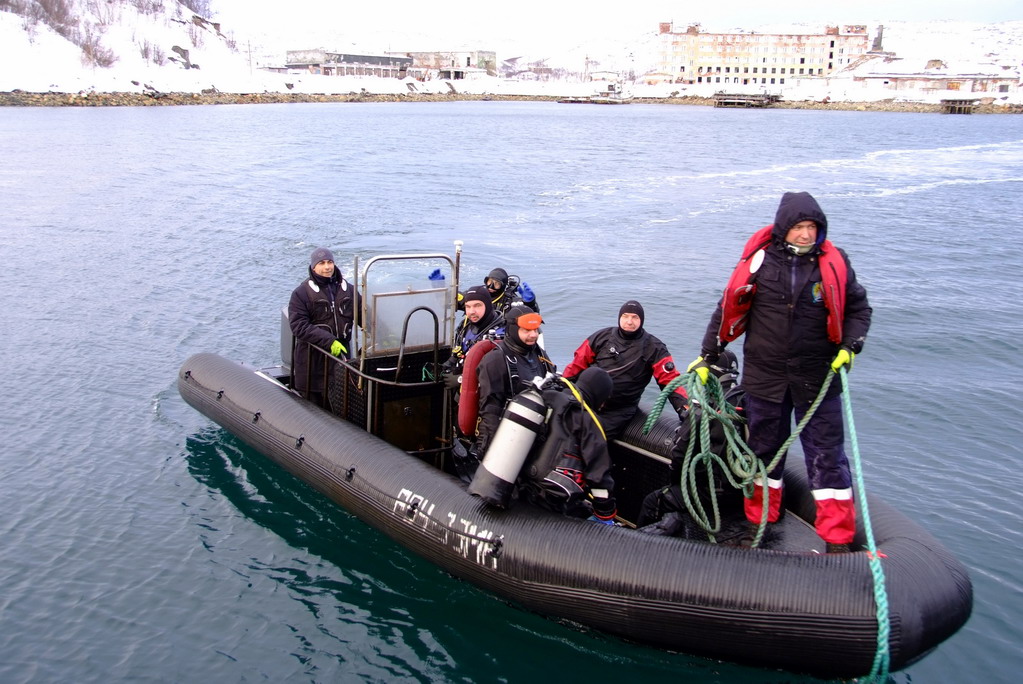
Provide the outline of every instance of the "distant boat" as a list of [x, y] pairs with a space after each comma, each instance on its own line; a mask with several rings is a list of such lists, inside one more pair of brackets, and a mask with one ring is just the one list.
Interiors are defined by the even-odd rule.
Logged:
[[610, 82], [606, 82], [601, 89], [589, 96], [563, 98], [558, 102], [562, 103], [614, 104], [628, 104], [633, 100], [633, 96], [625, 91], [620, 83]]

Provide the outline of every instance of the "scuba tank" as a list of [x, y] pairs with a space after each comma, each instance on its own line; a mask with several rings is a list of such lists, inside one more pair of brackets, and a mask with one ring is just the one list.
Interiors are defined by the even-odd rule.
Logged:
[[[547, 409], [540, 391], [537, 387], [530, 387], [510, 400], [483, 459], [473, 478], [468, 490], [472, 495], [481, 497], [486, 503], [501, 508], [507, 508], [518, 475], [544, 423]], [[534, 383], [541, 384], [544, 379], [538, 378]]]

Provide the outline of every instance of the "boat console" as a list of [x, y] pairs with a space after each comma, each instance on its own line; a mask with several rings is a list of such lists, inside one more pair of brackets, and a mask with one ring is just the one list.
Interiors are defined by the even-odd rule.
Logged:
[[[449, 392], [440, 381], [440, 367], [450, 354], [454, 332], [457, 295], [459, 249], [454, 258], [441, 254], [390, 255], [373, 257], [360, 268], [358, 259], [354, 262], [358, 280], [354, 283], [360, 302], [353, 339], [353, 358], [335, 358], [325, 350], [311, 345], [309, 366], [325, 369], [328, 379], [323, 408], [389, 443], [443, 468], [453, 440]], [[291, 371], [295, 346], [285, 306], [281, 313], [281, 353], [288, 387], [293, 386]]]

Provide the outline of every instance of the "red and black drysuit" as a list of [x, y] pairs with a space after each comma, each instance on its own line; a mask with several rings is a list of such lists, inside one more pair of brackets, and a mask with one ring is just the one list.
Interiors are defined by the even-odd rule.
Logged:
[[[573, 359], [564, 370], [563, 376], [573, 381], [585, 369], [593, 365], [606, 369], [615, 384], [610, 397], [598, 414], [608, 440], [618, 437], [635, 415], [641, 397], [652, 377], [662, 389], [680, 375], [664, 343], [641, 327], [633, 333], [624, 332], [618, 325], [597, 331], [584, 341], [575, 351]], [[681, 417], [686, 409], [686, 394], [680, 386], [668, 399]]]
[[[768, 464], [791, 433], [791, 415], [800, 421], [821, 389], [831, 363], [842, 346], [857, 354], [862, 348], [871, 320], [872, 310], [845, 253], [827, 240], [827, 219], [816, 200], [807, 193], [784, 193], [773, 224], [752, 236], [707, 329], [701, 350], [705, 360], [713, 361], [727, 343], [745, 332], [742, 382], [745, 389], [750, 447], [763, 462]], [[851, 542], [856, 531], [849, 465], [844, 449], [844, 427], [840, 396], [841, 384], [835, 381], [800, 437], [809, 479], [817, 507], [816, 530], [823, 540], [841, 545]], [[807, 254], [797, 255], [784, 244], [790, 227], [807, 219], [817, 223], [817, 243]], [[780, 515], [783, 457], [768, 475], [769, 522], [775, 522]], [[757, 481], [754, 499], [746, 499], [746, 517], [752, 522], [761, 522], [764, 483]], [[756, 253], [763, 251], [763, 263], [751, 273], [757, 260]]]

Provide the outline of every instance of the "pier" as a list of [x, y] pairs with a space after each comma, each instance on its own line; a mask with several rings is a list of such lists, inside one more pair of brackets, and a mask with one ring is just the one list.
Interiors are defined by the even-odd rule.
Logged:
[[948, 114], [972, 114], [980, 101], [976, 98], [963, 98], [961, 99], [942, 99], [940, 103], [943, 113]]
[[762, 108], [767, 107], [781, 99], [780, 96], [763, 94], [732, 94], [718, 93], [714, 95], [714, 107], [741, 108]]

